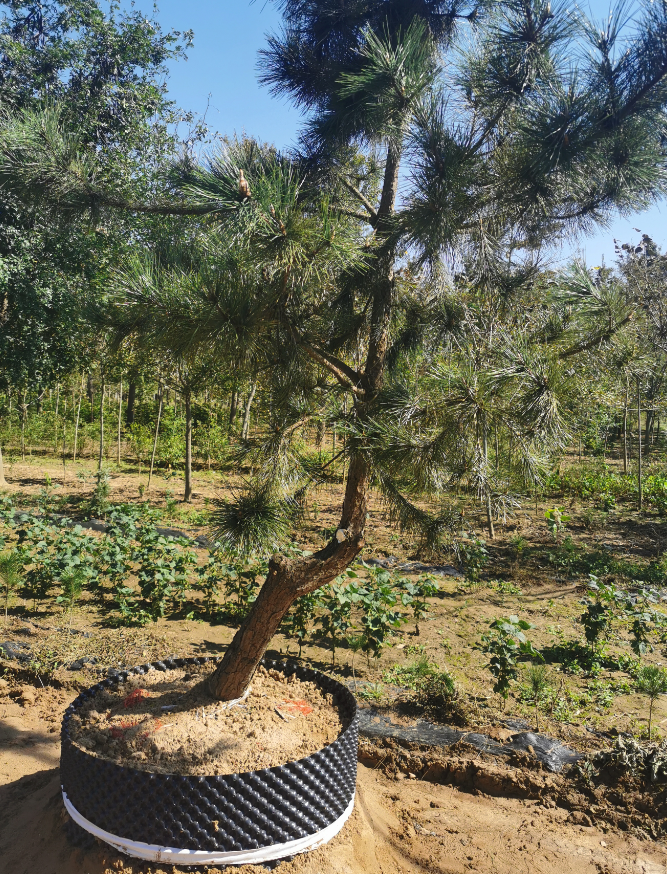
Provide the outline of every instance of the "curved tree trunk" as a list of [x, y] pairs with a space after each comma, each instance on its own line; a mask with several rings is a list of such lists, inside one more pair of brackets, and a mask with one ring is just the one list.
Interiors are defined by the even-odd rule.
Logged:
[[[222, 661], [207, 683], [211, 694], [221, 700], [232, 700], [243, 695], [268, 645], [290, 607], [298, 597], [312, 592], [337, 578], [362, 550], [367, 513], [367, 496], [370, 471], [369, 462], [362, 448], [355, 450], [353, 446], [348, 470], [341, 519], [335, 535], [325, 548], [308, 557], [293, 560], [276, 554], [270, 559], [268, 575], [247, 617], [235, 635]], [[376, 228], [379, 239], [385, 238], [377, 259], [373, 287], [368, 351], [361, 382], [364, 395], [358, 398], [355, 406], [357, 418], [362, 420], [372, 415], [374, 403], [382, 386], [388, 344], [394, 281], [395, 246], [391, 241], [391, 218], [394, 208], [398, 186], [400, 149], [389, 146]]]
[[332, 581], [352, 562], [364, 546], [363, 538], [367, 509], [368, 465], [363, 455], [358, 454], [351, 461], [346, 487], [346, 492], [340, 525], [336, 535], [325, 548], [305, 558], [291, 559], [276, 554], [271, 558], [267, 577], [249, 614], [235, 635], [222, 661], [208, 682], [210, 693], [220, 700], [231, 700], [243, 695], [266, 649], [284, 617], [296, 599]]

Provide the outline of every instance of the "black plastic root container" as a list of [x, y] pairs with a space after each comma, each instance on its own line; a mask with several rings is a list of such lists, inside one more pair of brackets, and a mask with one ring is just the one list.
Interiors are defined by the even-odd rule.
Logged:
[[353, 808], [357, 768], [358, 718], [355, 698], [342, 684], [316, 671], [285, 663], [262, 661], [265, 666], [312, 682], [333, 695], [342, 717], [350, 722], [336, 740], [314, 754], [284, 765], [256, 771], [218, 776], [187, 776], [153, 773], [130, 768], [95, 756], [73, 744], [69, 731], [69, 719], [84, 702], [103, 688], [112, 688], [133, 675], [146, 673], [151, 667], [161, 671], [208, 662], [207, 658], [172, 659], [136, 667], [109, 678], [81, 693], [66, 711], [62, 724], [61, 773], [63, 796], [69, 814], [78, 825], [124, 853], [139, 858], [181, 865], [257, 864], [291, 856], [327, 843], [342, 827]]

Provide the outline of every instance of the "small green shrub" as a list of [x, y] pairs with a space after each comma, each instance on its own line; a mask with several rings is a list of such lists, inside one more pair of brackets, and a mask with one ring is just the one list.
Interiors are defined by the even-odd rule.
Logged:
[[523, 633], [533, 627], [529, 622], [520, 619], [515, 614], [506, 618], [495, 619], [489, 625], [493, 633], [482, 636], [481, 650], [491, 656], [487, 666], [495, 679], [493, 691], [500, 695], [503, 701], [503, 708], [508, 697], [511, 683], [517, 679], [518, 673], [518, 663], [520, 659], [542, 659], [541, 655]]
[[455, 680], [446, 669], [432, 671], [417, 680], [413, 699], [415, 703], [428, 714], [440, 721], [454, 718], [458, 721], [462, 721], [464, 717], [457, 686]]
[[648, 729], [648, 737], [651, 738], [652, 720], [653, 707], [656, 700], [662, 695], [667, 694], [667, 669], [653, 665], [645, 665], [640, 668], [637, 674], [636, 681], [636, 690], [650, 698]]
[[564, 507], [555, 507], [544, 512], [545, 519], [547, 526], [555, 542], [557, 542], [566, 528], [567, 523], [571, 517], [567, 515]]
[[545, 664], [531, 664], [526, 669], [526, 677], [527, 689], [531, 700], [535, 708], [536, 722], [536, 727], [538, 732], [540, 731], [539, 718], [539, 705], [541, 701], [547, 694], [551, 686], [549, 672]]
[[0, 583], [4, 600], [5, 624], [7, 624], [8, 616], [8, 608], [12, 597], [21, 587], [23, 583], [23, 565], [19, 555], [15, 550], [10, 551], [8, 550], [0, 553]]

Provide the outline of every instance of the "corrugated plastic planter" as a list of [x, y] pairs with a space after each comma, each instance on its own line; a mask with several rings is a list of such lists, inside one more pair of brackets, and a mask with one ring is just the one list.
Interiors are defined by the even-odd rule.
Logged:
[[314, 683], [333, 696], [347, 725], [336, 740], [314, 754], [280, 766], [249, 772], [215, 776], [172, 775], [134, 769], [96, 756], [75, 745], [70, 738], [69, 721], [86, 700], [104, 688], [113, 688], [133, 674], [142, 674], [153, 668], [162, 671], [208, 662], [207, 658], [173, 659], [140, 666], [106, 679], [80, 694], [65, 713], [62, 726], [61, 763], [62, 791], [65, 804], [72, 819], [87, 831], [125, 853], [142, 859], [186, 865], [253, 864], [289, 857], [324, 844], [340, 830], [353, 809], [357, 767], [358, 717], [355, 699], [346, 687], [321, 673], [292, 664], [264, 661], [263, 665]]

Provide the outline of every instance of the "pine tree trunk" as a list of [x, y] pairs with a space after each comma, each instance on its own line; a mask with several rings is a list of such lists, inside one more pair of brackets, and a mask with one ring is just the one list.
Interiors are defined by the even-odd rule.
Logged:
[[159, 433], [159, 429], [163, 402], [163, 391], [160, 387], [159, 394], [159, 401], [155, 432], [151, 458], [147, 489], [149, 489], [152, 477]]
[[642, 479], [642, 442], [641, 419], [641, 408], [640, 385], [639, 377], [637, 377], [637, 416], [638, 438], [638, 508], [641, 512], [643, 508]]
[[[653, 442], [654, 414], [653, 409], [648, 409], [645, 414], [646, 421], [645, 430], [645, 446], [647, 453], [649, 448], [649, 447]], [[646, 399], [651, 402], [651, 398]]]
[[104, 411], [105, 389], [105, 375], [102, 371], [101, 382], [100, 418], [100, 436], [98, 462], [98, 471], [102, 470], [104, 453]]
[[58, 383], [56, 390], [56, 399], [54, 419], [54, 453], [58, 452], [57, 451], [58, 441], [58, 415], [59, 411], [60, 391], [60, 383]]
[[122, 419], [122, 401], [123, 383], [121, 378], [119, 385], [118, 417], [117, 428], [117, 457], [116, 461], [118, 466], [120, 467], [121, 461], [121, 441]]
[[80, 418], [80, 414], [84, 387], [84, 376], [82, 376], [80, 393], [79, 394], [75, 424], [73, 453], [73, 463], [76, 461], [77, 449], [78, 434]]
[[191, 390], [188, 386], [183, 392], [185, 411], [185, 481], [184, 502], [191, 502], [193, 489], [192, 488], [192, 417]]
[[127, 426], [131, 426], [134, 422], [135, 416], [135, 406], [137, 387], [135, 382], [130, 382], [129, 385], [128, 390], [125, 419]]
[[67, 403], [65, 399], [63, 406], [63, 421], [62, 444], [62, 451], [63, 473], [63, 487], [65, 487], [66, 481], [66, 419]]
[[250, 392], [245, 405], [242, 429], [242, 439], [246, 440], [248, 438], [251, 407], [255, 396], [256, 388], [256, 382], [252, 382]]
[[26, 390], [24, 389], [22, 394], [21, 411], [21, 450], [22, 460], [25, 461], [25, 431], [27, 420], [28, 406], [26, 402]]
[[234, 426], [236, 418], [238, 406], [238, 392], [235, 390], [233, 390], [231, 396], [230, 402], [229, 425], [230, 432]]
[[286, 613], [297, 598], [314, 591], [330, 582], [343, 572], [363, 548], [363, 534], [366, 520], [367, 504], [368, 467], [365, 459], [360, 453], [352, 459], [347, 479], [346, 492], [339, 529], [341, 541], [335, 536], [323, 550], [305, 558], [291, 559], [275, 554], [269, 562], [269, 573], [247, 617], [235, 635], [222, 661], [209, 680], [210, 693], [220, 700], [231, 700], [241, 696], [250, 682], [257, 666]]
[[626, 390], [624, 406], [623, 431], [623, 470], [624, 474], [627, 474], [628, 462], [628, 438], [627, 429], [628, 417], [629, 395], [629, 379], [626, 374]]
[[[486, 503], [487, 525], [489, 532], [489, 536], [491, 540], [495, 539], [495, 533], [493, 519], [491, 497], [490, 489], [487, 482], [486, 495]], [[487, 475], [488, 477], [488, 451], [487, 428], [486, 417], [484, 414], [483, 427], [483, 450]]]
[[4, 473], [4, 466], [2, 452], [2, 448], [0, 444], [0, 488], [7, 488], [8, 484], [5, 478]]

